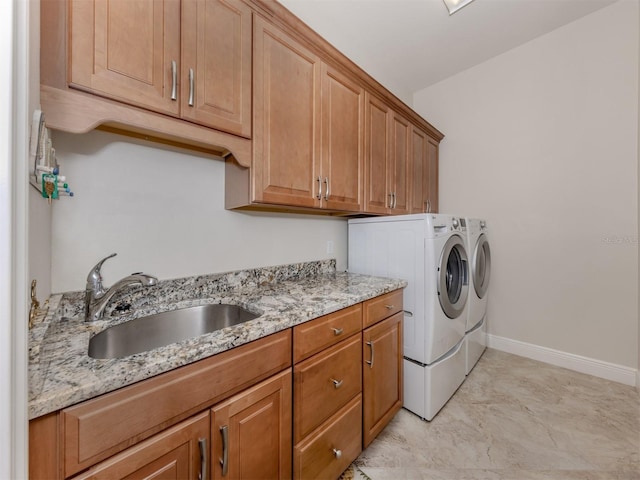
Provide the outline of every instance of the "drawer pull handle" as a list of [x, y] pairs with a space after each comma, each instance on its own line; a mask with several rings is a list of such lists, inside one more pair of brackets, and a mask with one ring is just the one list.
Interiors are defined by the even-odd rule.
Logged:
[[371, 357], [370, 361], [366, 361], [366, 363], [371, 367], [369, 368], [373, 368], [374, 362], [374, 346], [372, 342], [366, 342], [366, 346], [367, 344], [371, 349]]
[[385, 307], [386, 308], [390, 310], [395, 308], [395, 305], [386, 304]]
[[200, 480], [207, 480], [207, 442], [206, 438], [202, 438], [198, 440], [200, 454], [201, 462], [200, 472], [198, 478]]
[[334, 386], [336, 389], [341, 387], [343, 383], [343, 380], [337, 380], [332, 378], [331, 381], [333, 382]]
[[333, 448], [332, 450], [336, 459], [337, 459], [341, 458], [342, 454], [342, 451], [338, 449]]
[[334, 335], [337, 336], [342, 334], [344, 330], [341, 328], [336, 328], [332, 327], [333, 332], [334, 330]]
[[220, 432], [222, 437], [222, 456], [220, 459], [220, 464], [222, 468], [222, 476], [226, 476], [228, 472], [228, 428], [226, 425], [220, 428]]
[[318, 188], [318, 192], [316, 196], [317, 200], [321, 200], [322, 196], [321, 179], [321, 178], [319, 175], [317, 178]]
[[412, 312], [407, 310], [403, 310], [404, 314], [408, 317], [413, 317], [413, 313]]

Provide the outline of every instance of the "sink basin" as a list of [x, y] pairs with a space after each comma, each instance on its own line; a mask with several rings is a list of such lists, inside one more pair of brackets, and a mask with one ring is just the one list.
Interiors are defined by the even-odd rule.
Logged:
[[93, 358], [100, 359], [120, 358], [174, 343], [251, 320], [259, 316], [236, 305], [222, 304], [212, 304], [175, 310], [138, 318], [109, 328], [90, 338], [88, 355]]

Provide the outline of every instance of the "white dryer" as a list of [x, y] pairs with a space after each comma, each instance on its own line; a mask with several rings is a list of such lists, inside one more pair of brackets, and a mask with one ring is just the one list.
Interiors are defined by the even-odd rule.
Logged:
[[488, 228], [485, 220], [470, 218], [466, 218], [467, 246], [470, 257], [469, 271], [470, 283], [465, 338], [466, 361], [465, 372], [468, 375], [479, 359], [486, 348], [486, 321], [487, 302], [491, 268], [491, 253], [488, 235]]
[[458, 388], [465, 378], [465, 358], [464, 339], [467, 317], [467, 298], [469, 294], [468, 265], [464, 220], [450, 215], [418, 214], [349, 220], [349, 272], [401, 278], [409, 282], [404, 294], [403, 352], [404, 356], [404, 407], [425, 419], [431, 420]]

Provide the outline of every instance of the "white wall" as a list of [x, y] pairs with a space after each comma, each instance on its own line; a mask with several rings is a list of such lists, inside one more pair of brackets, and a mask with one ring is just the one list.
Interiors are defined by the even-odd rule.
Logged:
[[440, 211], [488, 218], [491, 231], [493, 269], [489, 305], [489, 332], [494, 335], [633, 368], [638, 364], [638, 192], [638, 1], [623, 0], [415, 94], [413, 107], [446, 134], [440, 152]]
[[[57, 201], [53, 208], [52, 275], [53, 292], [84, 289], [88, 272], [97, 261], [115, 251], [119, 255], [104, 265], [105, 283], [109, 285], [119, 278], [135, 271], [144, 271], [163, 279], [330, 258], [336, 258], [338, 270], [346, 269], [347, 220], [324, 216], [260, 213], [241, 213], [224, 209], [224, 164], [223, 160], [183, 150], [173, 149], [105, 132], [96, 131], [80, 136], [58, 132], [54, 133], [54, 143], [62, 169], [76, 196]], [[334, 253], [327, 253], [327, 244], [333, 242]]]

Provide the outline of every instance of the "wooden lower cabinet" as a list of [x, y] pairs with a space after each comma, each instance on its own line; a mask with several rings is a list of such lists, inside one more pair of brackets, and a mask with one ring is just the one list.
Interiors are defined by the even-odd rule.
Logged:
[[30, 421], [30, 478], [51, 480], [74, 479], [247, 479], [336, 479], [386, 425], [402, 405], [402, 290], [396, 290], [192, 364]]
[[400, 312], [364, 330], [363, 335], [363, 392], [364, 402], [363, 425], [363, 447], [366, 448], [388, 423], [402, 406], [402, 394], [403, 390], [402, 377], [402, 325], [403, 313]]
[[362, 395], [358, 394], [330, 419], [309, 435], [303, 441], [296, 445], [294, 453], [294, 479], [336, 479], [362, 451], [361, 435], [362, 421]]
[[212, 443], [211, 452], [212, 464], [212, 479], [224, 478], [246, 480], [267, 480], [291, 478], [292, 387], [292, 373], [289, 369], [214, 407], [211, 411], [211, 421]]
[[208, 462], [207, 447], [209, 443], [209, 412], [204, 412], [189, 419], [115, 456], [92, 467], [74, 478], [74, 480], [88, 479], [101, 480], [123, 479], [132, 480], [152, 479], [173, 480], [207, 478]]

